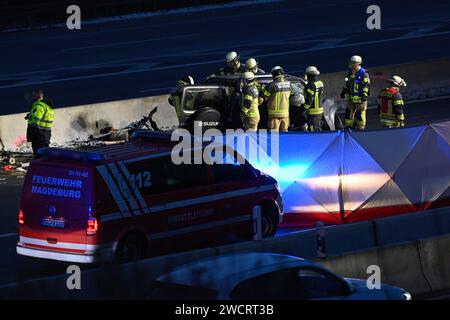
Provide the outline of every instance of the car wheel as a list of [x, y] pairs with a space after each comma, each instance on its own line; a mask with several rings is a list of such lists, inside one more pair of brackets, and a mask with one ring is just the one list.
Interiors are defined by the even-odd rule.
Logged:
[[146, 249], [145, 240], [144, 240], [136, 234], [133, 233], [126, 236], [120, 241], [116, 252], [115, 259], [116, 263], [123, 263], [140, 260], [145, 257]]
[[262, 237], [265, 238], [272, 237], [274, 236], [276, 232], [279, 219], [278, 216], [278, 212], [272, 208], [271, 207], [263, 206], [262, 209], [261, 216], [262, 220], [261, 223]]

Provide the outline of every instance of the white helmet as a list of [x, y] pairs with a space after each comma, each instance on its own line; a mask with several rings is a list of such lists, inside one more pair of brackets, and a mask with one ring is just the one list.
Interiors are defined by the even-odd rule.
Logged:
[[244, 79], [248, 82], [253, 81], [255, 78], [255, 76], [253, 72], [250, 72], [248, 71], [244, 73]]
[[271, 73], [274, 78], [280, 77], [280, 76], [284, 75], [284, 71], [282, 67], [278, 66], [276, 66], [272, 68]]
[[362, 64], [362, 57], [357, 55], [355, 55], [350, 58], [350, 63], [352, 64], [356, 63], [358, 64]]
[[239, 54], [237, 52], [233, 51], [229, 52], [226, 56], [226, 61], [227, 63], [231, 63], [235, 61], [239, 60]]
[[320, 71], [316, 68], [318, 67], [312, 66], [308, 66], [305, 71], [305, 74], [310, 75], [319, 75], [320, 73]]
[[250, 58], [246, 61], [245, 65], [247, 70], [250, 70], [256, 67], [257, 67], [258, 63], [257, 62], [254, 58]]
[[193, 77], [192, 77], [188, 75], [185, 76], [177, 82], [181, 85], [186, 85], [184, 86], [190, 85], [194, 85], [194, 81]]
[[388, 79], [387, 82], [392, 84], [398, 87], [406, 87], [407, 85], [405, 81], [400, 77], [396, 75], [395, 75]]

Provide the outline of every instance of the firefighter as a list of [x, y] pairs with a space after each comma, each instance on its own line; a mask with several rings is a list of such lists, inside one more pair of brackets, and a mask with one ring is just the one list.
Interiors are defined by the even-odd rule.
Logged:
[[242, 91], [242, 102], [241, 107], [242, 121], [244, 130], [258, 131], [258, 124], [260, 120], [259, 107], [259, 93], [256, 85], [255, 76], [252, 72], [244, 72], [244, 85]]
[[193, 77], [187, 75], [178, 81], [178, 87], [177, 87], [173, 89], [172, 90], [168, 99], [169, 104], [171, 104], [175, 109], [177, 116], [180, 117], [181, 115], [181, 100], [183, 92], [183, 88], [190, 85], [194, 85], [194, 81]]
[[250, 71], [251, 72], [255, 75], [259, 75], [267, 73], [259, 67], [259, 63], [254, 58], [250, 58], [246, 61], [245, 65], [246, 71]]
[[364, 130], [366, 125], [366, 119], [367, 101], [370, 94], [370, 81], [368, 71], [361, 67], [362, 58], [356, 55], [351, 57], [349, 65], [350, 69], [345, 79], [346, 85], [342, 90], [340, 97], [344, 100], [346, 93], [348, 96], [347, 108], [345, 114], [345, 128], [353, 128], [361, 130]]
[[269, 83], [266, 89], [265, 95], [267, 98], [268, 124], [268, 129], [275, 131], [287, 132], [290, 124], [289, 115], [289, 99], [293, 91], [290, 82], [285, 80], [284, 75], [284, 70], [279, 66], [275, 66], [271, 71], [273, 79], [272, 83]]
[[324, 87], [323, 82], [318, 79], [320, 72], [315, 66], [308, 66], [305, 71], [305, 75], [307, 80], [307, 84], [304, 89], [305, 102], [302, 108], [306, 109], [308, 130], [317, 132], [322, 131], [322, 127], [323, 109], [321, 105], [321, 101]]
[[38, 151], [41, 147], [49, 147], [51, 136], [51, 129], [54, 118], [54, 112], [52, 104], [50, 100], [44, 100], [44, 93], [42, 89], [38, 89], [33, 91], [31, 95], [33, 103], [32, 104], [31, 110], [24, 118], [28, 121], [27, 132], [27, 141], [31, 142], [33, 153], [35, 159], [39, 158]]
[[403, 110], [404, 104], [400, 90], [401, 87], [406, 87], [406, 82], [400, 77], [395, 75], [386, 81], [390, 84], [390, 86], [382, 90], [379, 95], [378, 102], [378, 111], [382, 127], [387, 128], [400, 127], [404, 127], [404, 114]]
[[226, 56], [226, 65], [217, 71], [216, 73], [211, 75], [210, 77], [218, 75], [222, 76], [224, 75], [228, 75], [241, 74], [245, 72], [246, 71], [244, 66], [240, 63], [240, 54], [234, 51], [230, 51]]

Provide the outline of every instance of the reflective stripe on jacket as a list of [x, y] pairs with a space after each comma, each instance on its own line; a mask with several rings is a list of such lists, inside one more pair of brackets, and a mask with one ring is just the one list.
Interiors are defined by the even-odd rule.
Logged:
[[258, 121], [260, 117], [258, 105], [259, 94], [258, 90], [256, 86], [256, 81], [244, 86], [242, 94], [242, 104], [241, 109], [243, 113], [244, 113], [246, 117], [251, 118]]
[[305, 102], [304, 107], [309, 115], [316, 115], [323, 114], [323, 109], [321, 105], [321, 101], [323, 92], [323, 82], [319, 80], [309, 83], [305, 86], [304, 91]]
[[404, 103], [401, 95], [398, 88], [385, 88], [380, 92], [379, 97], [379, 110], [380, 118], [404, 121], [403, 107]]
[[280, 77], [272, 82], [267, 86], [267, 91], [270, 95], [267, 100], [267, 104], [268, 114], [269, 118], [280, 118], [289, 117], [289, 98], [292, 92], [292, 88], [290, 82], [284, 80], [284, 77]]
[[41, 99], [37, 99], [33, 104], [29, 116], [28, 121], [28, 125], [36, 127], [41, 130], [50, 130], [54, 119], [54, 110], [46, 103]]
[[366, 69], [361, 67], [358, 72], [352, 75], [351, 70], [347, 76], [347, 88], [349, 95], [349, 100], [355, 103], [361, 103], [361, 97], [368, 98], [370, 91], [369, 87], [370, 83], [369, 75]]

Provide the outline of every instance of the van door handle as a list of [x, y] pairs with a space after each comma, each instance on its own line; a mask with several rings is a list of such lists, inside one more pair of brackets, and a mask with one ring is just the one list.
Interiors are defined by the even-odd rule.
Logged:
[[59, 241], [55, 238], [48, 238], [46, 239], [48, 243], [53, 244], [55, 244]]

